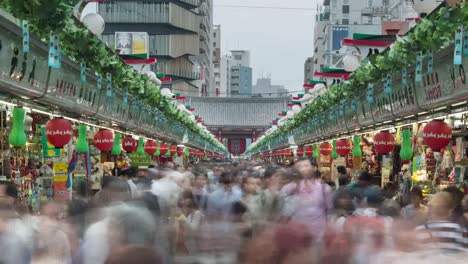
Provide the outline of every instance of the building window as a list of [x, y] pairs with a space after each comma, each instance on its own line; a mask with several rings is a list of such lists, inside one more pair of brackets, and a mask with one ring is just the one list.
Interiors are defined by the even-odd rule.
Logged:
[[342, 22], [343, 25], [348, 25], [349, 23], [349, 19], [343, 19]]
[[236, 60], [242, 60], [242, 56], [240, 55], [235, 55], [234, 58]]
[[349, 4], [349, 0], [343, 0], [343, 4], [345, 5]]
[[331, 0], [331, 6], [332, 8], [336, 8], [337, 4], [337, 0]]
[[216, 32], [215, 33], [214, 31], [213, 36], [216, 37]]
[[343, 5], [342, 8], [342, 13], [345, 14], [349, 14], [350, 10], [350, 6], [348, 5]]
[[216, 42], [213, 42], [213, 47], [216, 47]]

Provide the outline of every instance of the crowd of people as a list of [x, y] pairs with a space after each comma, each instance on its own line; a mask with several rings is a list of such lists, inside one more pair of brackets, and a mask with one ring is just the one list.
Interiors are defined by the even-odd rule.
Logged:
[[85, 181], [73, 182], [73, 199], [67, 202], [49, 201], [41, 204], [40, 212], [32, 213], [18, 199], [18, 192], [13, 182], [0, 181], [0, 264], [45, 263], [89, 264], [164, 263], [199, 264], [246, 263], [289, 264], [328, 263], [424, 263], [466, 263], [468, 256], [468, 197], [454, 186], [426, 197], [415, 185], [407, 195], [402, 195], [397, 184], [390, 182], [382, 189], [373, 184], [373, 176], [363, 171], [358, 179], [352, 180], [344, 167], [338, 167], [338, 178], [336, 182], [323, 180], [314, 159], [301, 159], [288, 167], [250, 162], [230, 163], [202, 163], [192, 166], [175, 166], [171, 163], [142, 170], [132, 168], [121, 172], [119, 176], [105, 177], [100, 191], [92, 195]]

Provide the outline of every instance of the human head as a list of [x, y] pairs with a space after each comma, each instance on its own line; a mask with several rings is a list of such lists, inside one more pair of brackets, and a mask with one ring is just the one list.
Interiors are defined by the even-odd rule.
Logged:
[[461, 217], [463, 213], [462, 210], [461, 204], [464, 196], [463, 192], [458, 188], [455, 186], [451, 186], [444, 189], [444, 192], [450, 193], [454, 202], [454, 217], [457, 218]]
[[13, 182], [5, 181], [0, 181], [0, 209], [12, 209], [18, 198], [18, 191], [16, 186]]
[[305, 158], [301, 159], [295, 163], [295, 167], [300, 173], [303, 179], [304, 178], [311, 178], [314, 176], [314, 172], [317, 171], [317, 165], [315, 159], [308, 158]]
[[339, 176], [338, 180], [339, 186], [345, 186], [349, 184], [350, 182], [350, 181], [349, 177], [345, 175], [346, 176]]
[[232, 186], [234, 183], [234, 177], [232, 173], [228, 171], [222, 173], [219, 179], [219, 183], [224, 187], [225, 191], [231, 191], [232, 187]]
[[413, 186], [410, 192], [410, 196], [411, 202], [413, 205], [418, 206], [420, 205], [423, 199], [423, 194], [421, 188], [417, 186]]
[[367, 186], [371, 185], [372, 179], [372, 175], [367, 171], [363, 171], [359, 177], [359, 184], [362, 186]]
[[450, 220], [452, 216], [453, 211], [455, 207], [455, 203], [451, 194], [447, 192], [443, 191], [444, 192], [439, 192], [433, 195], [430, 199], [428, 204], [429, 210], [432, 219], [433, 218], [439, 220]]
[[86, 198], [89, 194], [89, 188], [87, 180], [79, 179], [74, 181], [73, 180], [72, 189], [73, 193], [73, 197], [79, 197]]
[[242, 185], [242, 189], [245, 194], [256, 194], [260, 186], [260, 179], [251, 175], [247, 176], [248, 177], [243, 178]]
[[384, 200], [385, 196], [383, 192], [380, 188], [375, 187], [369, 187], [371, 188], [366, 188], [363, 192], [363, 197], [365, 200], [367, 207], [375, 208], [379, 208]]
[[346, 167], [342, 166], [338, 166], [337, 169], [337, 171], [339, 175], [339, 177], [346, 176], [347, 174], [347, 172]]
[[184, 173], [185, 171], [185, 170], [184, 166], [179, 165], [175, 165], [174, 168], [174, 170], [179, 171], [177, 172]]
[[193, 182], [194, 187], [201, 188], [205, 187], [207, 185], [208, 181], [208, 174], [206, 173], [200, 172], [202, 173], [196, 173], [194, 176], [195, 178]]
[[147, 170], [145, 169], [137, 169], [136, 177], [147, 177]]
[[385, 194], [387, 198], [391, 198], [395, 195], [398, 190], [397, 185], [395, 183], [391, 182], [387, 182], [384, 187]]
[[266, 187], [274, 186], [278, 186], [279, 187], [282, 183], [282, 181], [286, 179], [287, 175], [287, 171], [283, 168], [275, 165], [276, 166], [270, 166], [266, 168], [263, 174], [263, 177], [266, 183]]
[[197, 209], [197, 204], [195, 200], [195, 198], [191, 190], [185, 190], [179, 199], [178, 204], [179, 208], [196, 209]]

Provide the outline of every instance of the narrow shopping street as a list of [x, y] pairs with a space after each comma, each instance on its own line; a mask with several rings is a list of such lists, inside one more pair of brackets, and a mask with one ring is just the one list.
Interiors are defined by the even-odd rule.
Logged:
[[468, 263], [468, 87], [464, 65], [468, 65], [468, 1], [462, 0], [31, 0], [0, 0], [0, 264], [299, 264]]

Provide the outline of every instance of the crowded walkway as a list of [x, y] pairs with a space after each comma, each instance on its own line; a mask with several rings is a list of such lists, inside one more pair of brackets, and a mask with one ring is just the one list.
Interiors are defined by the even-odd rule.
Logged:
[[289, 166], [248, 162], [218, 163], [200, 163], [189, 167], [175, 166], [170, 163], [141, 170], [134, 168], [119, 171], [119, 176], [104, 176], [103, 189], [92, 195], [87, 181], [74, 182], [73, 198], [70, 202], [49, 201], [40, 205], [40, 209], [35, 212], [18, 202], [16, 186], [9, 182], [0, 182], [0, 244], [2, 249], [1, 264], [34, 263], [71, 263], [75, 264], [120, 263], [207, 263], [414, 263], [466, 263], [468, 248], [468, 198], [459, 189], [451, 187], [426, 197], [415, 185], [408, 194], [389, 183], [383, 190], [373, 185], [370, 174], [364, 170], [357, 179], [352, 179], [342, 167], [338, 168], [340, 175], [335, 184], [322, 179], [314, 159], [302, 159]]

